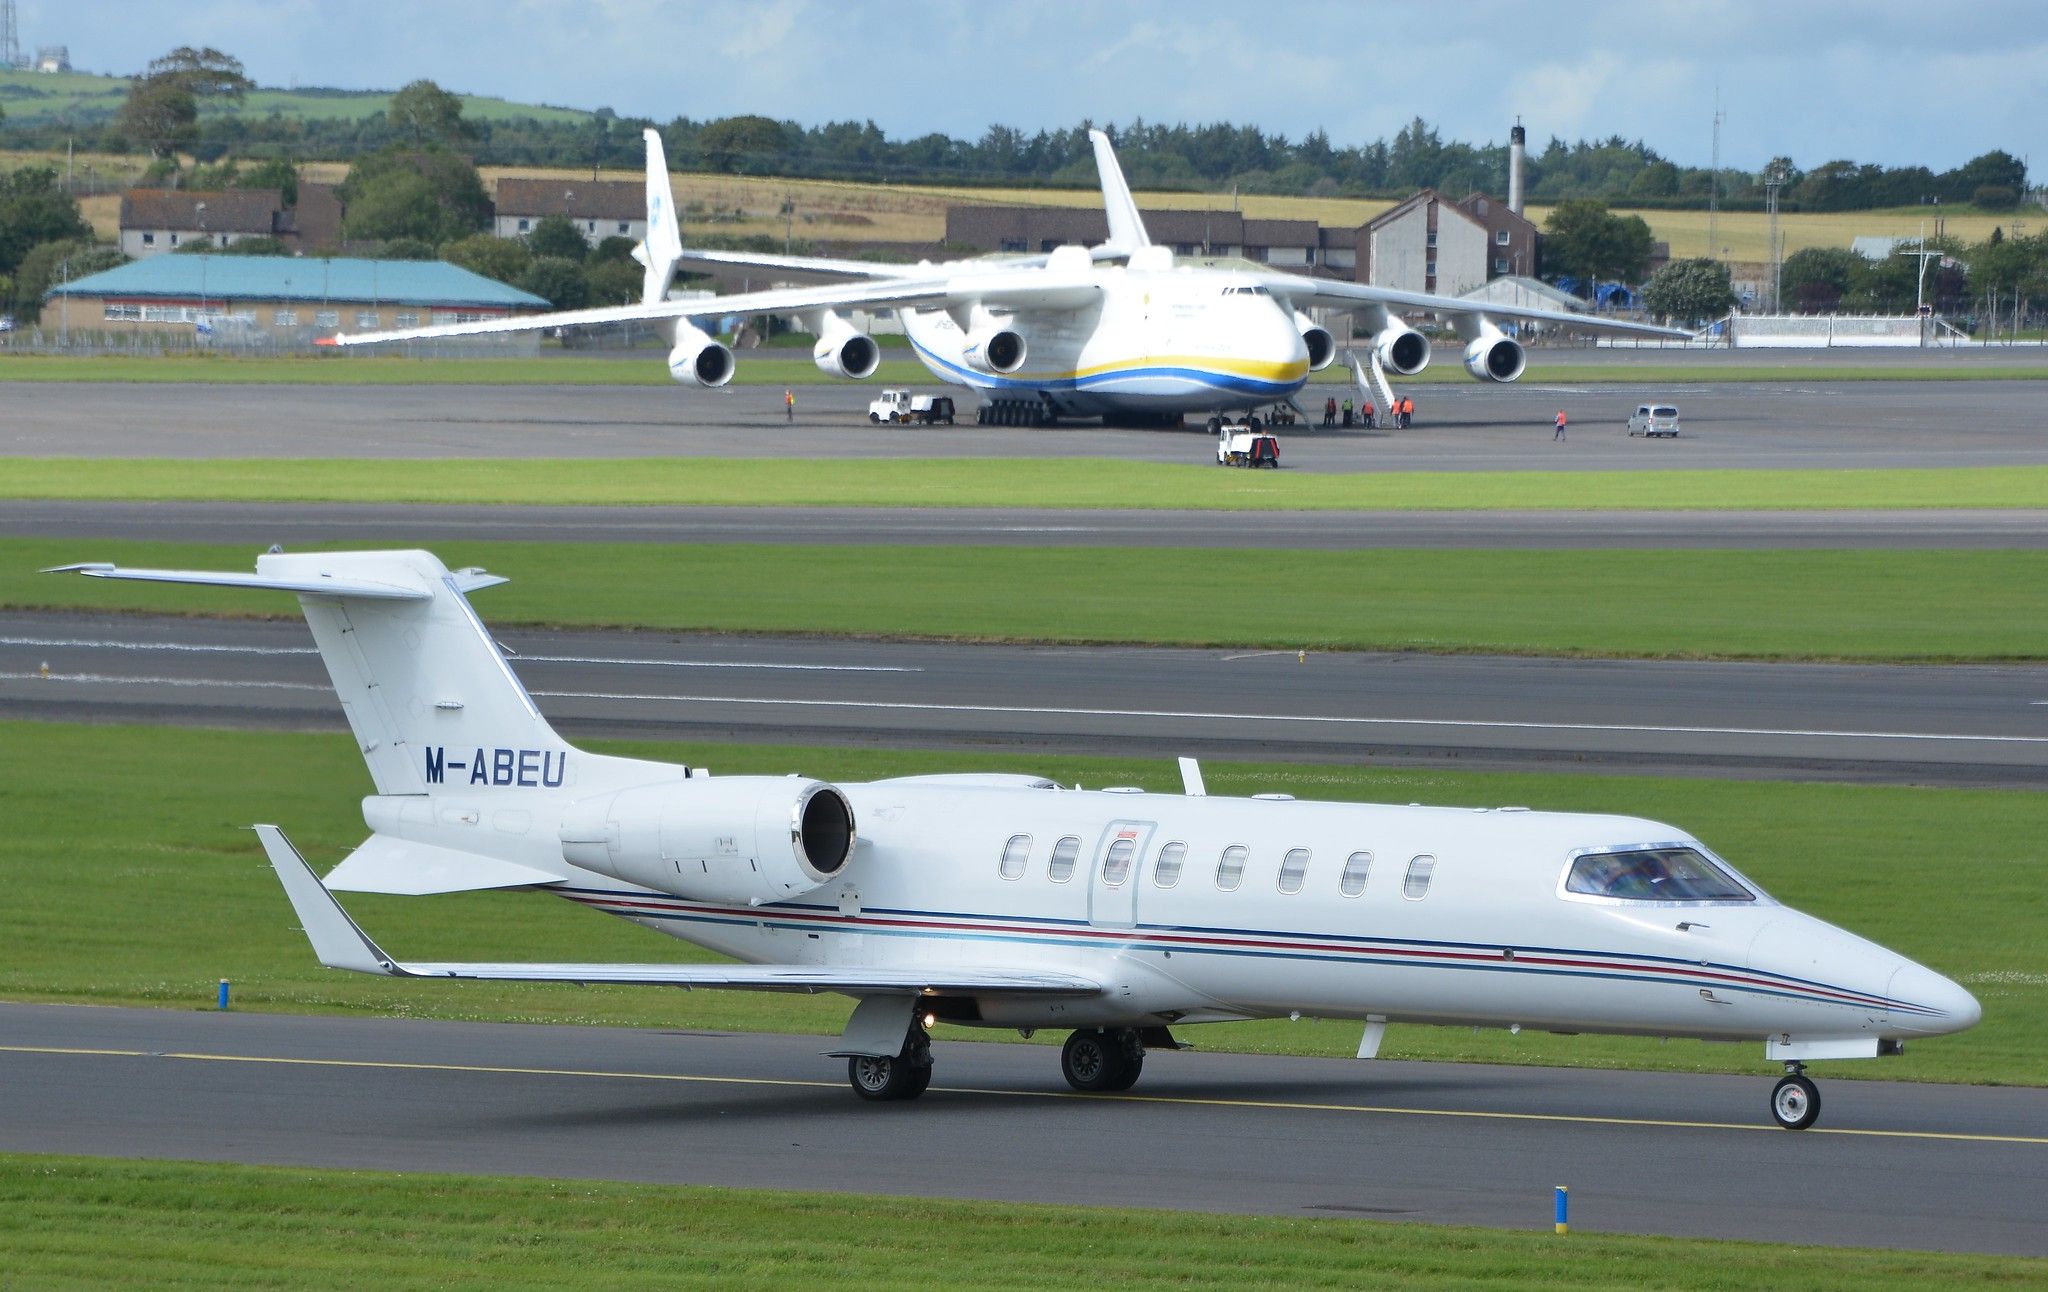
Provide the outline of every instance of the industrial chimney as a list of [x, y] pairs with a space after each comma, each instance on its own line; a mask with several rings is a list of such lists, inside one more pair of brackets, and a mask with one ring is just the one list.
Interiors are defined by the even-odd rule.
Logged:
[[1507, 203], [1509, 209], [1519, 215], [1523, 213], [1524, 201], [1526, 139], [1525, 129], [1518, 121], [1511, 129], [1509, 152], [1509, 165]]

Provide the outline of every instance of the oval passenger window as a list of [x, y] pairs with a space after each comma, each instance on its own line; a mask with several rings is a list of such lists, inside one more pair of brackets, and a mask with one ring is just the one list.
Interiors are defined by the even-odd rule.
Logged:
[[1426, 855], [1412, 858], [1404, 878], [1402, 891], [1404, 898], [1411, 900], [1421, 900], [1429, 891], [1435, 863], [1435, 857]]

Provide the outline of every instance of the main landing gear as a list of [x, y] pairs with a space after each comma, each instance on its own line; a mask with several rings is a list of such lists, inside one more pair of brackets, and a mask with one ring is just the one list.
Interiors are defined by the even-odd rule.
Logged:
[[911, 1100], [921, 1096], [929, 1086], [932, 1072], [932, 1058], [929, 1037], [922, 1026], [912, 1026], [901, 1053], [893, 1057], [856, 1055], [848, 1059], [849, 1081], [855, 1093], [864, 1100], [877, 1101]]
[[1062, 1049], [1061, 1064], [1064, 1077], [1075, 1090], [1090, 1093], [1126, 1092], [1136, 1083], [1142, 1071], [1145, 1051], [1139, 1032], [1129, 1028], [1075, 1031], [1069, 1038]]
[[997, 399], [983, 404], [977, 411], [977, 423], [984, 425], [1045, 427], [1057, 425], [1057, 414], [1048, 402], [1042, 399]]
[[1802, 1062], [1792, 1061], [1786, 1064], [1786, 1074], [1775, 1086], [1771, 1095], [1770, 1106], [1773, 1118], [1782, 1129], [1801, 1130], [1810, 1127], [1818, 1118], [1821, 1105], [1820, 1095], [1814, 1082], [1805, 1076]]

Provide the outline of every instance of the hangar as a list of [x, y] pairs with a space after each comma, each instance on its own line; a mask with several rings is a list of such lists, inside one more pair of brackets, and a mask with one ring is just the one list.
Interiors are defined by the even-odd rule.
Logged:
[[443, 262], [211, 255], [156, 255], [61, 285], [46, 295], [39, 323], [45, 333], [85, 330], [114, 333], [190, 330], [203, 321], [231, 320], [235, 333], [270, 344], [307, 344], [341, 330], [363, 331], [482, 320], [548, 309], [546, 299]]

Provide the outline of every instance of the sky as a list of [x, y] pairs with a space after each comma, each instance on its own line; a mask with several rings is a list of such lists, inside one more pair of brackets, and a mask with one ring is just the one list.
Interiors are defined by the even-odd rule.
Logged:
[[1092, 121], [1243, 122], [1296, 138], [1320, 127], [1340, 146], [1385, 138], [1419, 115], [1450, 139], [1499, 143], [1518, 116], [1538, 149], [1550, 136], [1639, 138], [1681, 165], [1708, 163], [1718, 86], [1723, 164], [1754, 170], [1781, 153], [1806, 169], [1833, 158], [1947, 169], [1993, 148], [2048, 159], [2048, 27], [2041, 4], [2016, 2], [1639, 0], [1287, 3], [1041, 0], [963, 3], [928, 0], [283, 0], [17, 0], [22, 45], [66, 44], [80, 70], [131, 73], [176, 44], [213, 45], [241, 58], [260, 84], [390, 89], [422, 76], [457, 91], [669, 120], [757, 113], [801, 123], [871, 119], [893, 139], [935, 132], [973, 138], [995, 123], [1032, 130]]

